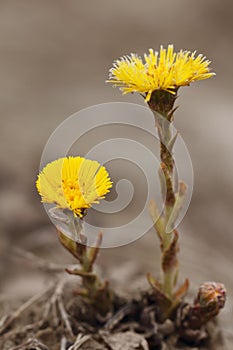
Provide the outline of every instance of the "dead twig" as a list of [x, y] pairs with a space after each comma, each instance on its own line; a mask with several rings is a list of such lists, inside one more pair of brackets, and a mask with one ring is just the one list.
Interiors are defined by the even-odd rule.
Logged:
[[63, 265], [57, 264], [50, 262], [44, 260], [39, 257], [33, 253], [22, 249], [17, 247], [18, 248], [14, 248], [13, 253], [17, 255], [18, 257], [26, 260], [30, 262], [31, 266], [36, 268], [40, 269], [45, 272], [50, 272], [54, 273], [55, 272], [63, 272], [67, 267], [67, 265]]
[[65, 336], [62, 336], [60, 350], [66, 350], [67, 340]]
[[86, 342], [90, 339], [91, 339], [91, 335], [83, 335], [80, 333], [76, 339], [75, 343], [67, 349], [70, 350], [77, 350]]
[[136, 304], [137, 303], [128, 303], [128, 304], [124, 306], [120, 309], [105, 323], [104, 328], [105, 330], [110, 331], [112, 330], [119, 325], [122, 320], [127, 316], [134, 315], [138, 307]]
[[72, 337], [74, 336], [71, 325], [69, 320], [69, 316], [65, 309], [65, 307], [62, 298], [63, 291], [65, 283], [65, 279], [61, 279], [58, 283], [52, 296], [45, 306], [45, 309], [42, 318], [42, 323], [48, 318], [50, 311], [52, 312], [54, 325], [57, 326], [59, 323], [60, 319], [64, 324], [67, 330]]
[[32, 305], [37, 302], [52, 289], [51, 285], [50, 287], [43, 291], [37, 294], [32, 297], [27, 301], [23, 304], [16, 310], [14, 312], [7, 316], [4, 316], [0, 321], [0, 335], [1, 335], [6, 332], [8, 327], [24, 312]]
[[15, 347], [10, 348], [10, 350], [26, 350], [30, 349], [37, 350], [49, 350], [49, 348], [47, 346], [40, 342], [36, 339], [29, 339], [27, 342], [22, 344], [18, 346], [13, 346]]

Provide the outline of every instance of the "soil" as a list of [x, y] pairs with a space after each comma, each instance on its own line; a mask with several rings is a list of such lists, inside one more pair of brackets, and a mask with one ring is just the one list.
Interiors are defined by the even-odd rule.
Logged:
[[[226, 341], [216, 321], [209, 322], [208, 326], [200, 331], [196, 332], [190, 344], [180, 338], [172, 321], [168, 320], [162, 324], [148, 323], [153, 305], [142, 307], [142, 299], [131, 301], [121, 298], [115, 298], [114, 305], [114, 311], [104, 319], [96, 314], [92, 307], [73, 295], [74, 283], [69, 283], [63, 278], [29, 301], [27, 307], [25, 306], [28, 302], [4, 319], [0, 329], [2, 335], [0, 339], [0, 349], [5, 350], [14, 350], [18, 349], [31, 350], [36, 349], [40, 350], [79, 349], [107, 350], [130, 349], [154, 350], [171, 349], [225, 349]], [[233, 337], [226, 340], [233, 340]]]
[[137, 290], [133, 299], [127, 293], [123, 288], [121, 295], [115, 294], [113, 305], [113, 310], [104, 318], [96, 313], [95, 309], [78, 296], [74, 295], [79, 283], [77, 278], [72, 278], [62, 271], [61, 265], [49, 263], [33, 254], [19, 249], [15, 251], [17, 256], [25, 265], [29, 264], [35, 272], [41, 271], [48, 283], [39, 292], [23, 302], [15, 299], [13, 307], [7, 296], [0, 301], [0, 350], [75, 350], [79, 349], [108, 350], [132, 349], [151, 350], [193, 349], [210, 350], [224, 350], [229, 349], [233, 341], [233, 334], [231, 330], [231, 326], [223, 328], [224, 322], [215, 320], [209, 322], [207, 326], [199, 331], [193, 333], [189, 341], [180, 337], [173, 321], [167, 320], [162, 324], [156, 323], [154, 319], [156, 304], [148, 298], [148, 291]]

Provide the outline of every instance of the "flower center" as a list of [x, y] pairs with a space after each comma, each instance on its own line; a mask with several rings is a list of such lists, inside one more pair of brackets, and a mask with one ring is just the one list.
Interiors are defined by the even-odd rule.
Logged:
[[63, 192], [65, 196], [68, 201], [72, 202], [76, 199], [81, 197], [81, 198], [83, 197], [80, 189], [79, 184], [77, 180], [69, 179], [65, 179], [63, 180], [62, 181], [62, 186]]

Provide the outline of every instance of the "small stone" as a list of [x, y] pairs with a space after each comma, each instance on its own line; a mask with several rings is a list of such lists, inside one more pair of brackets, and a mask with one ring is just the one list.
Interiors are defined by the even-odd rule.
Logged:
[[133, 349], [142, 350], [149, 350], [148, 344], [144, 337], [143, 336], [131, 331], [129, 331], [124, 333], [108, 334], [103, 334], [101, 335], [105, 343], [113, 350], [123, 350], [121, 349], [128, 350], [135, 350]]

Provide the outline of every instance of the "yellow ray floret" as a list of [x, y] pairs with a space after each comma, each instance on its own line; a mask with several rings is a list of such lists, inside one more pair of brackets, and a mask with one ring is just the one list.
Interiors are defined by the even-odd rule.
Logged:
[[210, 62], [201, 54], [196, 57], [196, 52], [184, 51], [182, 50], [177, 53], [174, 52], [173, 45], [168, 45], [167, 49], [165, 49], [161, 46], [159, 53], [151, 49], [149, 50], [149, 54], [144, 54], [144, 62], [141, 57], [135, 54], [125, 56], [120, 59], [115, 61], [112, 68], [110, 70], [110, 74], [108, 82], [120, 87], [124, 94], [131, 92], [138, 92], [146, 95], [146, 101], [149, 102], [152, 92], [156, 90], [163, 90], [174, 93], [174, 90], [181, 86], [189, 85], [192, 81], [207, 79], [216, 74], [211, 72], [209, 66]]
[[67, 157], [58, 159], [47, 164], [40, 173], [36, 182], [37, 189], [42, 198], [42, 202], [49, 203], [54, 203], [59, 208], [72, 210], [75, 216], [82, 217], [85, 209], [90, 208], [93, 203], [98, 203], [99, 199], [104, 198], [104, 195], [108, 193], [112, 185], [109, 175], [105, 168], [96, 161], [90, 160], [80, 157]]

